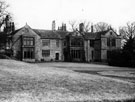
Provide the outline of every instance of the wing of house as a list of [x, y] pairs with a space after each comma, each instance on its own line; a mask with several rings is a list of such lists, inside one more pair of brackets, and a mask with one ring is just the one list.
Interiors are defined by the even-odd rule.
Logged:
[[27, 61], [52, 61], [56, 60], [60, 61], [63, 60], [62, 49], [63, 43], [62, 43], [64, 35], [66, 32], [62, 34], [56, 31], [48, 30], [33, 29], [28, 25], [26, 24], [25, 26], [20, 29], [16, 30], [12, 35], [13, 41], [12, 46], [14, 54], [15, 57], [20, 60]]
[[121, 38], [116, 32], [111, 29], [107, 29], [109, 30], [93, 33], [86, 33], [85, 36], [86, 41], [85, 39], [86, 45], [85, 49], [86, 55], [86, 60], [89, 61], [107, 61], [107, 56], [108, 51], [116, 49], [120, 49], [121, 47]]

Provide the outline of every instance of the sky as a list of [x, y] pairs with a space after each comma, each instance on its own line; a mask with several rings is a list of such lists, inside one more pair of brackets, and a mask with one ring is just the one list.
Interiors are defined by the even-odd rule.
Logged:
[[13, 19], [16, 25], [16, 29], [17, 28], [23, 27], [26, 23], [32, 28], [43, 29], [51, 29], [52, 27], [52, 21], [55, 20], [56, 24], [56, 30], [59, 25], [60, 27], [62, 23], [66, 23], [69, 28], [69, 21], [77, 21], [79, 22], [84, 21], [91, 22], [94, 24], [98, 22], [105, 22], [112, 25], [115, 29], [117, 29], [121, 26], [126, 25], [126, 23], [130, 21], [131, 22], [135, 21], [135, 8], [134, 3], [135, 5], [135, 0], [4, 0], [10, 5], [9, 10], [12, 14], [13, 15]]

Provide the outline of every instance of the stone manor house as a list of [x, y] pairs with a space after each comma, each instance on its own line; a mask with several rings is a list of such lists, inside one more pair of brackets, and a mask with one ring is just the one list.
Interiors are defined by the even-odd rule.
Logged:
[[111, 29], [105, 30], [107, 31], [97, 32], [84, 32], [84, 26], [82, 22], [79, 26], [79, 31], [76, 31], [72, 32], [66, 31], [66, 25], [64, 24], [63, 23], [62, 27], [57, 30], [55, 30], [55, 22], [53, 22], [52, 25], [52, 30], [48, 30], [34, 29], [32, 28], [28, 25], [27, 24], [23, 27], [17, 30], [12, 33], [12, 44], [13, 56], [20, 60], [25, 61], [33, 62], [38, 61], [60, 61], [75, 62], [73, 61], [82, 62], [102, 61], [107, 61], [108, 50], [109, 51], [115, 49], [120, 49], [121, 47], [121, 40], [120, 36], [117, 35], [116, 32]]

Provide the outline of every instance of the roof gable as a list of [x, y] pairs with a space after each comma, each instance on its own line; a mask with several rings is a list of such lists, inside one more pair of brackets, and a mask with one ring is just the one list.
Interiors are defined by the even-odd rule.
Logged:
[[30, 28], [31, 27], [26, 24], [25, 26], [17, 30], [12, 33], [13, 36], [19, 35], [28, 36], [37, 36], [37, 34]]
[[117, 33], [113, 30], [109, 30], [105, 33], [103, 33], [105, 34], [101, 36], [108, 37], [116, 37], [114, 38], [118, 37]]

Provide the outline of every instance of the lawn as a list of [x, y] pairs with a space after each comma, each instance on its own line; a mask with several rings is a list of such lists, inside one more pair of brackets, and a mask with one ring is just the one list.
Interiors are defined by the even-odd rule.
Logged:
[[[127, 100], [134, 99], [135, 97], [135, 83], [128, 81], [120, 79], [98, 75], [90, 74], [75, 72], [71, 70], [59, 68], [51, 67], [52, 66], [41, 67], [36, 64], [30, 64], [22, 62], [11, 60], [0, 60], [0, 101], [3, 102], [36, 102], [57, 101], [63, 101], [65, 102], [78, 101], [82, 102], [87, 101], [85, 102], [93, 101], [97, 102], [111, 100], [109, 101], [116, 100]], [[103, 72], [99, 74], [107, 74], [107, 72]]]

